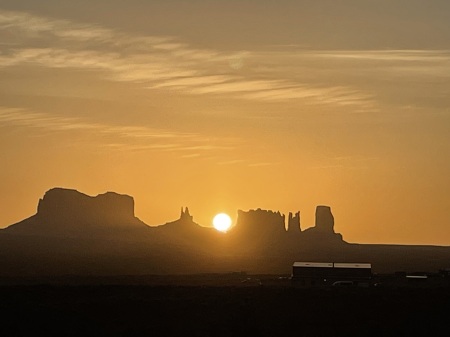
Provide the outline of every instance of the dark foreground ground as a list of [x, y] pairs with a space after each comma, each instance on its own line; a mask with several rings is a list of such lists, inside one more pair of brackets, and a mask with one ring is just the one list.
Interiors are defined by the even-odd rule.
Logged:
[[241, 284], [219, 285], [136, 285], [112, 284], [98, 285], [63, 284], [41, 285], [0, 286], [0, 336], [247, 336], [450, 336], [450, 287], [428, 287], [312, 288], [300, 288], [291, 286], [288, 282], [261, 284], [252, 280]]

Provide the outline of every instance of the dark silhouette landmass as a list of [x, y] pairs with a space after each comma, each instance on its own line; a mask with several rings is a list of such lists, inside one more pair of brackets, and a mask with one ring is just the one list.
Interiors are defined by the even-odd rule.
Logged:
[[239, 287], [127, 286], [44, 286], [0, 287], [0, 312], [2, 319], [0, 335], [5, 336], [190, 336], [238, 337], [309, 336], [347, 336], [351, 337], [370, 336], [448, 336], [448, 313], [450, 309], [450, 288], [442, 289], [377, 288], [369, 289], [333, 289], [281, 287]]
[[300, 224], [300, 212], [289, 213], [286, 229], [286, 216], [280, 213], [261, 209], [245, 211], [239, 210], [236, 224], [227, 234], [221, 233], [210, 227], [203, 227], [196, 223], [188, 208], [181, 209], [180, 218], [157, 227], [148, 226], [134, 215], [134, 201], [132, 197], [110, 192], [92, 197], [73, 190], [55, 188], [46, 192], [38, 205], [37, 213], [29, 218], [0, 230], [0, 276], [71, 275], [130, 275], [211, 273], [237, 271], [245, 271], [250, 273], [289, 274], [294, 261], [304, 261], [372, 262], [374, 272], [387, 272], [416, 270], [431, 271], [450, 267], [450, 247], [352, 244], [344, 241], [342, 235], [334, 232], [334, 218], [329, 206], [317, 206], [315, 226], [302, 231]]
[[86, 195], [74, 190], [58, 188], [54, 188], [45, 193], [44, 197], [39, 200], [36, 214], [16, 224], [7, 227], [4, 231], [8, 233], [20, 235], [35, 236], [77, 237], [97, 235], [100, 236], [108, 236], [113, 233], [122, 235], [146, 229], [148, 226], [134, 216], [134, 199], [127, 195], [121, 195], [113, 192], [109, 192], [93, 197]]

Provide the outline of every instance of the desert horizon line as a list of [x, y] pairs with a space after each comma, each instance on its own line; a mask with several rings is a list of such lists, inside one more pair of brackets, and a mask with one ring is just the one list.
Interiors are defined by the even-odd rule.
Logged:
[[[441, 247], [450, 247], [450, 244], [439, 244], [419, 242], [410, 243], [390, 242], [370, 242], [355, 240], [344, 240], [342, 234], [334, 231], [334, 217], [331, 211], [331, 206], [324, 203], [318, 203], [315, 207], [315, 222], [304, 224], [300, 222], [300, 215], [306, 212], [298, 210], [294, 212], [283, 212], [269, 208], [253, 207], [249, 207], [245, 209], [236, 208], [234, 212], [226, 212], [222, 209], [218, 208], [215, 214], [216, 216], [224, 213], [231, 218], [231, 223], [230, 227], [222, 231], [225, 234], [233, 231], [236, 227], [241, 213], [264, 212], [279, 217], [282, 221], [286, 233], [292, 232], [292, 228], [297, 227], [299, 233], [304, 233], [317, 228], [317, 211], [321, 208], [328, 209], [331, 215], [333, 223], [331, 227], [332, 232], [340, 236], [342, 241], [351, 244], [378, 245]], [[201, 228], [216, 230], [221, 231], [214, 224], [214, 216], [210, 218], [210, 223], [202, 221], [198, 222], [194, 220], [194, 215], [191, 215], [191, 209], [186, 202], [184, 206], [177, 206], [181, 208], [180, 216], [174, 220], [168, 220], [153, 224], [148, 223], [135, 214], [135, 197], [128, 193], [124, 193], [108, 190], [97, 194], [93, 193], [92, 195], [79, 191], [77, 188], [56, 186], [46, 190], [41, 198], [39, 198], [39, 203], [35, 212], [28, 216], [19, 218], [19, 220], [5, 224], [0, 229], [1, 232], [37, 215], [39, 211], [39, 205], [42, 201], [47, 193], [56, 190], [75, 192], [88, 198], [94, 199], [102, 196], [113, 195], [127, 197], [132, 200], [133, 216], [141, 223], [149, 228], [161, 228], [168, 224], [174, 223], [184, 218], [185, 214], [194, 224]], [[279, 219], [275, 221], [279, 223]]]
[[[126, 193], [122, 193], [113, 191], [108, 191], [94, 195], [91, 195], [81, 191], [76, 188], [72, 188], [57, 186], [45, 190], [43, 197], [38, 199], [40, 204], [45, 197], [47, 193], [57, 190], [75, 192], [82, 195], [93, 199], [104, 196], [110, 195], [114, 195], [128, 197], [132, 199], [133, 203], [133, 210], [134, 212], [135, 202], [134, 196]], [[247, 212], [258, 211], [265, 212], [279, 216], [284, 221], [286, 220], [286, 214], [278, 210], [269, 209], [259, 207], [255, 208], [249, 208], [247, 211], [243, 209], [237, 208], [233, 216], [233, 220], [232, 225], [230, 229], [235, 227], [240, 212]], [[184, 215], [190, 216], [193, 221], [194, 215], [191, 214], [188, 205], [181, 206], [180, 218], [183, 218]], [[297, 218], [300, 226], [300, 217], [301, 211], [297, 210], [296, 212], [288, 212], [287, 216], [288, 214], [287, 221]], [[143, 221], [135, 214], [135, 216], [147, 226], [150, 227], [158, 227], [163, 226], [169, 222], [154, 225], [150, 225]], [[317, 205], [316, 206], [316, 213], [318, 208], [327, 208], [331, 211], [331, 206], [322, 203]], [[200, 223], [194, 222], [201, 227], [210, 228], [214, 227], [211, 225], [204, 225]], [[14, 224], [10, 224], [5, 227], [0, 229], [0, 230], [5, 229]], [[311, 226], [303, 229], [304, 230], [315, 227]], [[39, 203], [37, 207], [37, 212], [39, 212]], [[218, 213], [222, 212], [219, 208]], [[286, 232], [288, 229], [287, 225]], [[288, 223], [284, 223], [288, 225]]]

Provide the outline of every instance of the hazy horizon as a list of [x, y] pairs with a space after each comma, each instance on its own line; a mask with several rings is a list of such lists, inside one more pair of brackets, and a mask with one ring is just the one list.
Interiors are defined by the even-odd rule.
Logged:
[[0, 229], [35, 214], [38, 200], [52, 187], [72, 188], [91, 196], [110, 191], [134, 196], [136, 216], [149, 225], [159, 225], [178, 218], [181, 206], [188, 206], [197, 223], [210, 227], [214, 214], [226, 212], [235, 220], [237, 209], [268, 209], [285, 213], [300, 211], [302, 229], [313, 226], [316, 205], [330, 205], [335, 218], [335, 229], [349, 242], [450, 245], [450, 132], [450, 3], [442, 0], [422, 1], [276, 1], [138, 1], [1, 0], [0, 5]]

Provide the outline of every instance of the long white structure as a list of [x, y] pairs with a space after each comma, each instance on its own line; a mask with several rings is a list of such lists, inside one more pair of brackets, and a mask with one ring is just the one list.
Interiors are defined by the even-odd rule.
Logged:
[[368, 280], [372, 277], [371, 264], [369, 263], [343, 263], [321, 262], [294, 262], [293, 267], [292, 276], [293, 280], [299, 280], [311, 285], [318, 284], [323, 284], [335, 281], [341, 281], [345, 280], [354, 281], [359, 281]]

